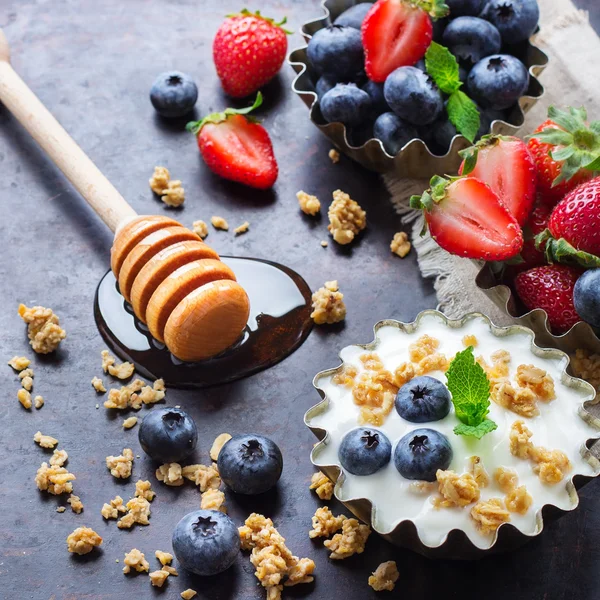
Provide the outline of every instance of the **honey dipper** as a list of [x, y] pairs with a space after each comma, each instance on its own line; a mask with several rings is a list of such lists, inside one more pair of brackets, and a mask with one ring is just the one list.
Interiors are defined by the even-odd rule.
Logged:
[[164, 343], [174, 356], [184, 361], [199, 361], [215, 356], [229, 347], [241, 336], [249, 317], [249, 299], [230, 268], [220, 261], [218, 254], [190, 230], [171, 218], [160, 216], [139, 216], [44, 106], [11, 66], [8, 41], [0, 28], [0, 100], [37, 142], [115, 235], [111, 256], [111, 268], [118, 281], [121, 294], [131, 304], [138, 319], [147, 325], [154, 338]]

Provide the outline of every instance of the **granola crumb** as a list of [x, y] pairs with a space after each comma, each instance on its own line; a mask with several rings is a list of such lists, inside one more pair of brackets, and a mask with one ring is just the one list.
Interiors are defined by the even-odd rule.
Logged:
[[29, 410], [32, 406], [31, 396], [30, 392], [22, 388], [20, 388], [17, 393], [17, 399], [25, 409]]
[[333, 538], [324, 542], [324, 546], [331, 551], [329, 558], [336, 560], [345, 559], [355, 554], [361, 554], [364, 550], [366, 542], [371, 532], [370, 526], [359, 523], [357, 519], [352, 518], [350, 519], [345, 519], [342, 525], [342, 533], [336, 533]]
[[367, 583], [376, 591], [393, 591], [395, 584], [399, 577], [397, 566], [395, 561], [388, 561], [380, 564], [369, 578]]
[[465, 347], [473, 346], [471, 347], [477, 347], [478, 343], [477, 337], [472, 334], [468, 334], [470, 335], [466, 335], [462, 338], [462, 342]]
[[115, 519], [119, 518], [119, 514], [123, 514], [127, 512], [127, 508], [125, 506], [123, 502], [123, 498], [118, 495], [108, 503], [104, 503], [101, 510], [101, 514], [103, 518], [107, 520], [111, 519]]
[[408, 490], [412, 493], [426, 495], [432, 493], [435, 488], [435, 483], [426, 481], [411, 481], [408, 485]]
[[328, 246], [328, 242], [324, 240], [323, 239], [320, 243], [320, 244], [323, 248], [327, 248]]
[[515, 470], [508, 468], [500, 466], [495, 470], [494, 474], [494, 478], [496, 482], [500, 488], [504, 493], [509, 493], [517, 487], [518, 480], [518, 476]]
[[166, 571], [170, 575], [177, 577], [178, 576], [178, 572], [176, 568], [172, 566], [168, 565], [166, 565], [162, 567], [162, 570]]
[[149, 564], [145, 557], [144, 553], [136, 548], [134, 548], [127, 553], [125, 553], [124, 561], [123, 573], [128, 574], [133, 570], [138, 573], [143, 572], [149, 572]]
[[390, 248], [392, 253], [402, 258], [406, 257], [410, 251], [411, 247], [411, 244], [408, 240], [408, 235], [404, 232], [396, 232], [390, 244]]
[[176, 463], [168, 463], [160, 466], [156, 471], [155, 475], [158, 480], [169, 486], [180, 486], [184, 484], [184, 480], [182, 476], [182, 468], [180, 464]]
[[438, 488], [442, 498], [434, 498], [433, 502], [436, 508], [444, 508], [457, 506], [463, 507], [478, 501], [480, 497], [480, 491], [474, 476], [470, 473], [466, 473], [459, 475], [451, 470], [442, 470], [438, 469], [436, 473], [436, 478], [438, 482]]
[[[106, 350], [101, 351], [102, 361], [102, 366], [104, 373], [108, 372], [112, 376], [122, 380], [130, 378], [134, 374], [135, 367], [132, 363], [126, 362], [116, 365], [116, 359]], [[94, 385], [93, 380], [92, 381], [92, 385]]]
[[343, 295], [339, 290], [337, 281], [333, 280], [325, 283], [324, 287], [320, 288], [312, 294], [312, 306], [313, 310], [310, 316], [317, 325], [338, 323], [346, 318], [346, 307], [343, 299]]
[[221, 482], [221, 480], [216, 463], [212, 463], [211, 467], [200, 464], [194, 464], [183, 467], [182, 472], [183, 477], [191, 481], [196, 485], [199, 486], [200, 492], [203, 493], [209, 489], [219, 489]]
[[55, 449], [52, 456], [51, 456], [49, 461], [51, 466], [60, 467], [64, 466], [68, 459], [68, 455], [65, 450], [61, 450]]
[[171, 564], [173, 559], [173, 555], [170, 553], [159, 550], [155, 550], [155, 557], [158, 559], [162, 566], [169, 565]]
[[180, 593], [180, 595], [183, 600], [190, 600], [196, 596], [197, 592], [194, 590], [190, 588], [187, 589]]
[[40, 395], [36, 395], [34, 399], [34, 405], [36, 409], [41, 409], [39, 408], [43, 407], [45, 402], [43, 397]]
[[571, 361], [570, 366], [575, 377], [582, 378], [593, 386], [597, 391], [600, 390], [600, 355], [583, 349], [577, 349], [573, 355], [571, 355]]
[[498, 498], [492, 498], [486, 501], [480, 501], [472, 508], [470, 514], [480, 532], [485, 535], [494, 533], [498, 528], [502, 524], [510, 521], [510, 513], [506, 509], [502, 500]]
[[338, 163], [340, 159], [340, 155], [338, 151], [333, 148], [329, 150], [328, 155], [328, 156], [333, 164], [337, 164]]
[[135, 491], [134, 496], [143, 498], [151, 502], [154, 498], [156, 496], [155, 492], [151, 488], [151, 482], [148, 480], [138, 480], [135, 485]]
[[129, 408], [139, 410], [143, 404], [150, 404], [158, 402], [164, 399], [165, 395], [163, 380], [156, 380], [153, 386], [146, 385], [145, 382], [139, 379], [135, 379], [134, 381], [120, 388], [114, 388], [110, 390], [107, 400], [104, 403], [104, 408], [122, 410]]
[[426, 334], [417, 339], [415, 342], [409, 345], [409, 357], [412, 362], [418, 364], [425, 358], [435, 353], [438, 348], [440, 343], [439, 340]]
[[211, 219], [211, 223], [214, 228], [220, 230], [228, 231], [229, 227], [228, 223], [225, 218], [218, 216], [212, 216]]
[[28, 368], [31, 363], [30, 359], [26, 357], [22, 356], [15, 356], [10, 360], [6, 363], [16, 371], [20, 372]]
[[536, 396], [540, 400], [544, 402], [548, 402], [556, 398], [554, 381], [551, 375], [544, 370], [532, 365], [519, 365], [517, 368], [516, 379], [517, 383], [523, 388], [531, 390]]
[[225, 494], [221, 490], [209, 488], [201, 494], [201, 509], [208, 510], [214, 510], [222, 512], [226, 514], [227, 513], [227, 509], [225, 505]]
[[527, 491], [526, 486], [522, 485], [512, 490], [506, 495], [505, 500], [506, 508], [511, 512], [521, 514], [525, 514], [530, 507], [533, 501], [532, 496]]
[[353, 241], [356, 235], [366, 228], [366, 212], [361, 208], [357, 202], [351, 199], [349, 195], [339, 190], [333, 191], [333, 201], [328, 210], [328, 216], [330, 223], [328, 229], [337, 243], [344, 245]]
[[552, 485], [559, 483], [564, 477], [567, 472], [571, 470], [572, 466], [566, 454], [559, 450], [548, 450], [542, 447], [534, 447], [530, 454], [530, 458], [536, 463], [533, 469], [534, 473], [538, 475], [539, 479], [544, 483]]
[[124, 448], [122, 455], [116, 456], [106, 456], [106, 465], [113, 477], [117, 478], [126, 479], [130, 477], [131, 475], [134, 458], [132, 450], [128, 448]]
[[384, 368], [379, 356], [375, 353], [367, 353], [360, 356], [360, 359], [366, 369], [355, 382], [352, 392], [354, 403], [361, 407], [359, 419], [360, 424], [370, 424], [376, 426], [381, 426], [393, 408], [395, 397], [398, 391], [394, 376]]
[[64, 506], [59, 506], [56, 508], [56, 512], [59, 513], [64, 513], [66, 511], [66, 507]]
[[[21, 379], [21, 384], [22, 388], [30, 392], [32, 390], [33, 384], [33, 378], [28, 375], [22, 378]], [[27, 369], [28, 372], [31, 369]]]
[[209, 454], [211, 460], [216, 461], [220, 452], [222, 448], [232, 437], [229, 433], [223, 433], [218, 435], [214, 441], [211, 447]]
[[309, 489], [315, 491], [318, 497], [322, 500], [329, 500], [333, 497], [334, 483], [323, 473], [319, 471], [312, 475]]
[[157, 587], [161, 588], [164, 584], [169, 575], [169, 572], [161, 569], [153, 572], [149, 573], [150, 580], [153, 587]]
[[167, 188], [170, 180], [170, 173], [166, 167], [159, 166], [155, 166], [153, 174], [149, 181], [150, 187], [153, 192], [158, 195], [162, 195]]
[[318, 508], [317, 508], [317, 509], [312, 519], [312, 528], [309, 532], [309, 537], [312, 539], [319, 537], [330, 537], [341, 529], [346, 518], [345, 514], [335, 517], [327, 506]]
[[241, 225], [234, 229], [234, 234], [236, 235], [240, 235], [246, 233], [249, 229], [250, 225], [248, 221], [243, 222]]
[[49, 449], [53, 449], [59, 443], [57, 439], [47, 435], [42, 434], [39, 430], [34, 435], [33, 440], [37, 443], [43, 448]]
[[512, 424], [509, 436], [510, 452], [515, 456], [522, 459], [527, 459], [534, 447], [530, 439], [533, 434], [525, 425], [523, 421], [517, 420]]
[[205, 239], [209, 233], [207, 224], [202, 220], [197, 220], [192, 223], [193, 232], [198, 235], [201, 239]]
[[67, 538], [67, 547], [69, 552], [81, 555], [87, 554], [97, 547], [101, 545], [103, 540], [93, 529], [86, 527], [77, 527]]
[[417, 375], [423, 375], [435, 371], [440, 371], [445, 372], [449, 366], [449, 362], [444, 354], [437, 352], [423, 358], [418, 364], [416, 368]]
[[130, 529], [134, 524], [149, 525], [149, 518], [151, 511], [149, 501], [142, 497], [137, 497], [138, 496], [130, 499], [125, 506], [127, 512], [117, 523], [117, 527], [121, 529]]
[[341, 368], [332, 378], [332, 382], [341, 385], [351, 388], [354, 386], [356, 377], [357, 377], [358, 373], [357, 369], [353, 366], [348, 364], [344, 364]]
[[168, 183], [166, 188], [161, 196], [161, 201], [165, 203], [167, 206], [174, 207], [179, 207], [185, 202], [185, 191], [181, 184], [181, 180], [170, 180]]
[[128, 418], [123, 421], [122, 425], [124, 429], [130, 429], [134, 427], [137, 423], [138, 422], [138, 418], [134, 416]]
[[107, 391], [101, 378], [94, 376], [92, 380], [91, 379], [91, 384], [97, 393], [104, 393]]
[[394, 381], [395, 385], [399, 388], [410, 381], [416, 376], [416, 372], [415, 368], [413, 364], [409, 362], [401, 363], [394, 373]]
[[477, 484], [480, 489], [488, 486], [490, 479], [481, 459], [479, 456], [472, 456], [469, 460], [469, 466], [470, 472], [473, 476]]
[[77, 514], [79, 514], [84, 510], [84, 506], [79, 496], [78, 496], [71, 494], [67, 500], [67, 501], [71, 506], [72, 511]]
[[312, 216], [317, 215], [320, 211], [321, 205], [319, 200], [316, 196], [307, 194], [307, 193], [301, 190], [302, 191], [297, 192], [296, 196], [298, 200], [301, 211], [306, 214]]
[[29, 308], [21, 303], [18, 308], [18, 312], [22, 319], [28, 326], [28, 335], [32, 348], [36, 353], [45, 354], [51, 353], [57, 349], [61, 341], [66, 338], [66, 331], [59, 326], [59, 318], [51, 309], [39, 306]]
[[523, 417], [530, 418], [538, 415], [539, 411], [536, 400], [536, 394], [528, 387], [521, 387], [515, 388], [508, 380], [503, 380], [493, 386], [490, 395], [493, 401], [499, 405]]

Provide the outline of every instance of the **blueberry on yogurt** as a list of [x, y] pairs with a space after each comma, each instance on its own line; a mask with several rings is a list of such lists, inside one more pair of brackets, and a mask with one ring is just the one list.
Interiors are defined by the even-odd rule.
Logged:
[[438, 469], [446, 470], [452, 461], [453, 453], [450, 443], [446, 436], [436, 430], [424, 428], [411, 431], [399, 440], [394, 451], [394, 463], [399, 473], [407, 479], [427, 481], [431, 482], [436, 481], [436, 473]]
[[451, 402], [450, 390], [440, 381], [430, 376], [421, 376], [414, 378], [399, 389], [395, 402], [397, 412], [403, 419], [415, 423], [422, 423], [441, 420], [449, 413]]
[[376, 429], [370, 428], [356, 428], [347, 433], [342, 440], [338, 452], [338, 457], [343, 468], [351, 474], [362, 476], [371, 475], [383, 468], [390, 460], [392, 447], [390, 441], [384, 433]]

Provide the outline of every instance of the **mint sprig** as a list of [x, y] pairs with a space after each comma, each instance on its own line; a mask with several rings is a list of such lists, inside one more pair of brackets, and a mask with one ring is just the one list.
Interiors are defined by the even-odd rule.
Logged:
[[425, 63], [427, 72], [442, 92], [449, 95], [447, 106], [448, 117], [459, 133], [473, 143], [480, 126], [480, 115], [476, 105], [465, 93], [460, 90], [462, 83], [459, 77], [459, 67], [455, 57], [448, 49], [433, 41], [425, 54]]
[[456, 354], [446, 373], [448, 389], [451, 393], [456, 416], [462, 422], [454, 428], [454, 434], [459, 435], [473, 436], [479, 439], [497, 428], [497, 424], [488, 418], [490, 402], [490, 382], [484, 370], [475, 360], [472, 346]]

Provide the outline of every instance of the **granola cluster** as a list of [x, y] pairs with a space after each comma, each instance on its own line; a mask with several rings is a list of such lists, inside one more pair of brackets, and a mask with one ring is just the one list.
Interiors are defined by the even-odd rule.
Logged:
[[218, 489], [221, 483], [221, 479], [219, 473], [216, 463], [212, 463], [212, 465], [206, 466], [207, 465], [197, 464], [189, 465], [182, 468], [183, 477], [191, 481], [199, 487], [201, 493], [205, 492], [209, 489]]
[[328, 538], [335, 534], [342, 528], [343, 524], [346, 519], [345, 515], [334, 516], [328, 507], [326, 506], [317, 509], [312, 519], [312, 528], [309, 532], [309, 537], [312, 539], [319, 537], [324, 537]]
[[40, 445], [40, 447], [48, 449], [53, 449], [59, 443], [57, 439], [51, 436], [42, 434], [39, 430], [34, 435], [33, 440]]
[[597, 391], [600, 390], [600, 355], [583, 349], [577, 349], [574, 355], [571, 356], [571, 368], [574, 376], [583, 379], [592, 385]]
[[328, 156], [333, 164], [337, 164], [338, 163], [340, 159], [340, 155], [338, 151], [333, 148], [329, 150], [328, 155]]
[[84, 510], [84, 506], [79, 496], [71, 494], [67, 500], [67, 503], [70, 504], [71, 508], [74, 513], [79, 514]]
[[156, 195], [161, 195], [167, 187], [170, 180], [170, 173], [166, 167], [156, 166], [154, 170], [153, 174], [149, 181], [150, 188]]
[[358, 519], [351, 518], [343, 520], [341, 533], [336, 533], [332, 538], [325, 541], [323, 545], [331, 551], [329, 558], [336, 560], [345, 559], [355, 554], [361, 554], [364, 550], [366, 542], [371, 532], [370, 526], [359, 523]]
[[225, 218], [218, 216], [212, 216], [211, 219], [211, 223], [215, 229], [221, 230], [228, 231], [229, 227], [228, 223]]
[[137, 423], [138, 422], [138, 418], [134, 416], [128, 418], [123, 421], [122, 425], [124, 429], [130, 429], [134, 427]]
[[376, 591], [393, 591], [395, 584], [399, 577], [397, 566], [395, 561], [388, 561], [380, 564], [369, 578], [367, 583]]
[[93, 529], [86, 527], [78, 527], [67, 538], [67, 547], [69, 552], [81, 555], [87, 554], [97, 547], [101, 545], [103, 540], [101, 536], [96, 533]]
[[299, 191], [296, 195], [298, 200], [301, 211], [306, 214], [313, 216], [319, 213], [321, 207], [319, 199], [316, 196], [310, 195], [303, 191]]
[[246, 221], [239, 226], [235, 228], [234, 229], [234, 233], [236, 236], [239, 235], [246, 233], [249, 229], [250, 225], [248, 221]]
[[463, 507], [478, 501], [480, 497], [480, 491], [477, 482], [472, 474], [466, 473], [459, 475], [451, 470], [439, 470], [435, 473], [438, 484], [438, 488], [441, 498], [434, 498], [433, 502], [436, 508], [444, 508], [457, 506]]
[[311, 483], [309, 487], [310, 490], [314, 490], [318, 497], [322, 500], [330, 500], [333, 494], [334, 486], [333, 482], [324, 474], [319, 471], [312, 475], [311, 479]]
[[123, 514], [127, 512], [127, 508], [125, 506], [123, 502], [123, 498], [118, 495], [109, 502], [111, 503], [104, 503], [100, 511], [103, 518], [107, 520], [112, 519], [118, 519], [120, 514]]
[[195, 220], [192, 225], [193, 232], [197, 235], [202, 239], [205, 239], [208, 235], [209, 231], [208, 230], [208, 225], [204, 221], [200, 220]]
[[27, 357], [21, 356], [23, 357], [15, 356], [10, 360], [9, 360], [7, 364], [12, 367], [15, 371], [20, 372], [24, 371], [30, 366], [31, 362]]
[[420, 376], [436, 370], [445, 372], [449, 366], [449, 362], [445, 355], [437, 352], [440, 343], [438, 339], [425, 334], [409, 345], [409, 357], [414, 366], [415, 374]]
[[330, 223], [328, 229], [336, 242], [342, 245], [348, 244], [353, 241], [356, 235], [366, 227], [366, 212], [361, 208], [357, 202], [351, 199], [349, 195], [339, 190], [333, 191], [333, 201], [328, 210], [328, 216]]
[[183, 600], [191, 600], [197, 595], [196, 591], [190, 588], [187, 589], [180, 593], [180, 595]]
[[467, 334], [469, 335], [465, 335], [462, 339], [462, 342], [465, 347], [470, 347], [470, 346], [474, 348], [478, 345], [478, 341], [476, 336], [472, 334]]
[[222, 433], [216, 437], [213, 443], [209, 452], [210, 459], [214, 461], [217, 461], [220, 452], [222, 448], [232, 437], [229, 433]]
[[72, 481], [76, 479], [75, 475], [69, 472], [63, 465], [66, 458], [66, 451], [63, 455], [55, 453], [50, 460], [50, 465], [44, 461], [36, 472], [35, 482], [39, 490], [47, 492], [54, 495], [59, 495], [65, 493], [72, 493], [73, 489]]
[[32, 348], [36, 353], [45, 354], [51, 353], [57, 349], [60, 343], [66, 336], [65, 330], [60, 327], [59, 318], [51, 309], [39, 306], [35, 306], [30, 308], [21, 303], [18, 308], [18, 312], [21, 317], [28, 327], [28, 335]]
[[395, 254], [401, 258], [407, 256], [411, 248], [411, 244], [408, 240], [408, 235], [404, 232], [397, 232], [394, 236], [390, 244], [391, 252]]
[[312, 582], [315, 563], [311, 559], [294, 557], [285, 544], [285, 540], [274, 526], [272, 520], [253, 512], [246, 520], [244, 525], [239, 530], [242, 550], [252, 550], [250, 560], [256, 570], [255, 575], [266, 590], [268, 600], [280, 600], [283, 587]]
[[91, 384], [95, 391], [99, 393], [104, 393], [107, 391], [105, 387], [102, 379], [96, 376], [94, 376], [91, 381]]
[[179, 487], [185, 483], [182, 475], [182, 468], [180, 464], [176, 463], [168, 463], [162, 465], [156, 470], [155, 475], [158, 481], [162, 482], [169, 486]]
[[501, 498], [492, 498], [485, 501], [481, 501], [474, 505], [470, 513], [471, 517], [475, 522], [479, 531], [485, 535], [494, 533], [502, 524], [510, 521], [510, 512], [505, 508], [504, 503]]
[[159, 402], [165, 398], [165, 390], [164, 381], [161, 379], [156, 380], [152, 386], [148, 385], [143, 381], [139, 379], [135, 379], [134, 381], [120, 388], [114, 388], [110, 390], [107, 398], [104, 403], [104, 408], [111, 409], [124, 410], [128, 408], [139, 410], [145, 404], [153, 404]]
[[123, 573], [128, 574], [133, 570], [138, 573], [143, 572], [148, 572], [150, 567], [150, 566], [144, 555], [140, 550], [134, 548], [129, 552], [125, 554], [124, 561]]
[[522, 485], [518, 486], [518, 474], [512, 469], [502, 467], [498, 467], [494, 474], [494, 479], [502, 491], [506, 494], [505, 499], [506, 508], [511, 512], [522, 514], [526, 513], [530, 507], [533, 501], [532, 497], [527, 491], [526, 486]]
[[116, 364], [116, 359], [106, 350], [101, 351], [102, 363], [102, 368], [104, 373], [108, 373], [112, 376], [122, 380], [130, 378], [133, 374], [135, 370], [135, 366], [129, 362], [124, 362], [120, 364]]
[[120, 529], [130, 529], [134, 524], [149, 525], [149, 519], [151, 511], [150, 502], [143, 497], [135, 496], [129, 500], [125, 506], [127, 512], [121, 517], [117, 523], [117, 527]]
[[324, 286], [312, 294], [312, 306], [313, 310], [310, 316], [317, 325], [337, 323], [345, 319], [346, 313], [346, 307], [343, 298], [343, 294], [339, 291], [338, 282], [334, 280], [326, 282]]
[[113, 477], [117, 478], [126, 479], [131, 476], [134, 458], [133, 452], [130, 448], [125, 448], [122, 453], [122, 455], [116, 456], [106, 456], [106, 465]]
[[206, 491], [201, 494], [201, 509], [210, 510], [214, 510], [227, 513], [227, 509], [225, 505], [225, 494], [219, 489], [208, 488]]
[[153, 174], [149, 181], [150, 187], [154, 193], [160, 196], [162, 201], [167, 205], [175, 207], [179, 206], [184, 203], [185, 197], [184, 188], [181, 187], [181, 181], [177, 180], [172, 180], [169, 172], [166, 167], [156, 166]]

